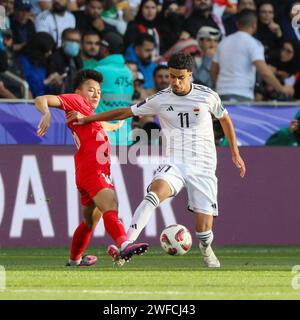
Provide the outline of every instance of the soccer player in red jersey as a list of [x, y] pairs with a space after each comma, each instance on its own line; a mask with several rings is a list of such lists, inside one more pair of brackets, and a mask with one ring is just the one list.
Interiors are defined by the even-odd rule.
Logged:
[[[90, 255], [82, 255], [89, 242], [93, 231], [102, 216], [105, 228], [116, 244], [120, 248], [118, 253], [114, 250], [108, 250], [108, 252], [114, 259], [117, 254], [122, 260], [129, 260], [133, 254], [141, 254], [147, 250], [148, 244], [144, 243], [134, 244], [128, 240], [124, 227], [118, 216], [118, 208], [117, 197], [110, 176], [109, 142], [103, 126], [109, 130], [113, 129], [110, 124], [106, 123], [94, 122], [86, 126], [75, 126], [71, 121], [68, 126], [72, 133], [78, 150], [75, 156], [76, 184], [81, 197], [83, 220], [76, 229], [73, 237], [69, 261], [67, 265], [72, 266], [89, 266], [96, 263], [97, 257]], [[83, 70], [78, 72], [77, 76], [74, 82], [75, 93], [71, 94], [53, 95], [38, 96], [35, 100], [35, 105], [38, 111], [42, 112], [42, 116], [38, 126], [37, 135], [42, 136], [46, 133], [50, 125], [51, 117], [49, 107], [53, 107], [61, 109], [65, 111], [67, 118], [71, 111], [76, 111], [86, 116], [92, 115], [100, 100], [101, 92], [100, 85], [102, 81], [102, 74], [93, 70]]]

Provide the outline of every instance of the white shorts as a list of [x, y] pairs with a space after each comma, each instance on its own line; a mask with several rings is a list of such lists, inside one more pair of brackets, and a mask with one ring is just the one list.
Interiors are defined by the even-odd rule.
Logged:
[[214, 216], [218, 216], [217, 191], [217, 177], [213, 174], [208, 174], [198, 173], [196, 169], [193, 169], [185, 165], [179, 164], [174, 165], [174, 164], [169, 163], [160, 165], [155, 172], [153, 180], [161, 179], [166, 181], [172, 190], [172, 196], [177, 195], [183, 187], [186, 187], [188, 195], [188, 209], [193, 212], [198, 212]]

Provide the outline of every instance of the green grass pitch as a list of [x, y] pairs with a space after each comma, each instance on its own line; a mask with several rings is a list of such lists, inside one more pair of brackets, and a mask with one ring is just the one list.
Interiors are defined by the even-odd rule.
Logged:
[[[0, 249], [0, 264], [6, 268], [6, 290], [0, 291], [0, 299], [121, 299], [129, 300], [160, 299], [267, 299], [300, 299], [300, 290], [293, 289], [292, 284], [293, 277], [292, 270], [293, 266], [300, 265], [300, 247], [217, 247], [215, 251], [221, 262], [223, 268], [215, 270], [204, 268], [198, 249], [194, 249], [184, 256], [177, 257], [165, 255], [159, 247], [152, 247], [146, 255], [135, 257], [122, 268], [113, 266], [110, 257], [106, 256], [104, 250], [92, 249], [87, 252], [98, 255], [99, 261], [96, 266], [88, 268], [68, 268], [64, 266], [68, 253], [68, 249]], [[298, 271], [299, 281], [300, 287], [300, 271]]]

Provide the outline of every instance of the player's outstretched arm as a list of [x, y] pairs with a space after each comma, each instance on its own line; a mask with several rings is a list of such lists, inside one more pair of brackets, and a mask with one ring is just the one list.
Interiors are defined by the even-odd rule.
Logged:
[[35, 99], [35, 106], [38, 111], [42, 113], [42, 116], [38, 126], [37, 133], [38, 136], [44, 136], [50, 126], [51, 120], [51, 114], [49, 110], [49, 107], [54, 107], [59, 108], [61, 107], [61, 103], [59, 99], [56, 96], [52, 95], [43, 95], [45, 96], [40, 96]]
[[239, 170], [240, 172], [240, 176], [243, 177], [245, 176], [246, 170], [245, 164], [242, 158], [241, 158], [237, 144], [237, 141], [235, 133], [233, 124], [229, 115], [227, 115], [219, 119], [225, 135], [228, 141], [231, 151], [232, 156], [232, 160], [235, 165]]
[[91, 122], [98, 121], [120, 120], [123, 120], [130, 117], [135, 116], [132, 112], [130, 107], [128, 108], [121, 108], [108, 111], [104, 112], [94, 115], [90, 116], [82, 117], [82, 115], [75, 111], [70, 112], [67, 117], [67, 122], [74, 122], [75, 125], [83, 125]]

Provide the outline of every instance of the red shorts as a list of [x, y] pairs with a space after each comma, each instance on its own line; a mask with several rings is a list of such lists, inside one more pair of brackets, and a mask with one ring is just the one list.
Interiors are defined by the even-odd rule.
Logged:
[[81, 174], [76, 171], [76, 183], [80, 196], [81, 204], [84, 206], [89, 206], [94, 204], [92, 198], [101, 190], [106, 188], [115, 189], [111, 179], [109, 171], [102, 171], [98, 170], [92, 171], [88, 170], [92, 173], [88, 174], [87, 173]]

